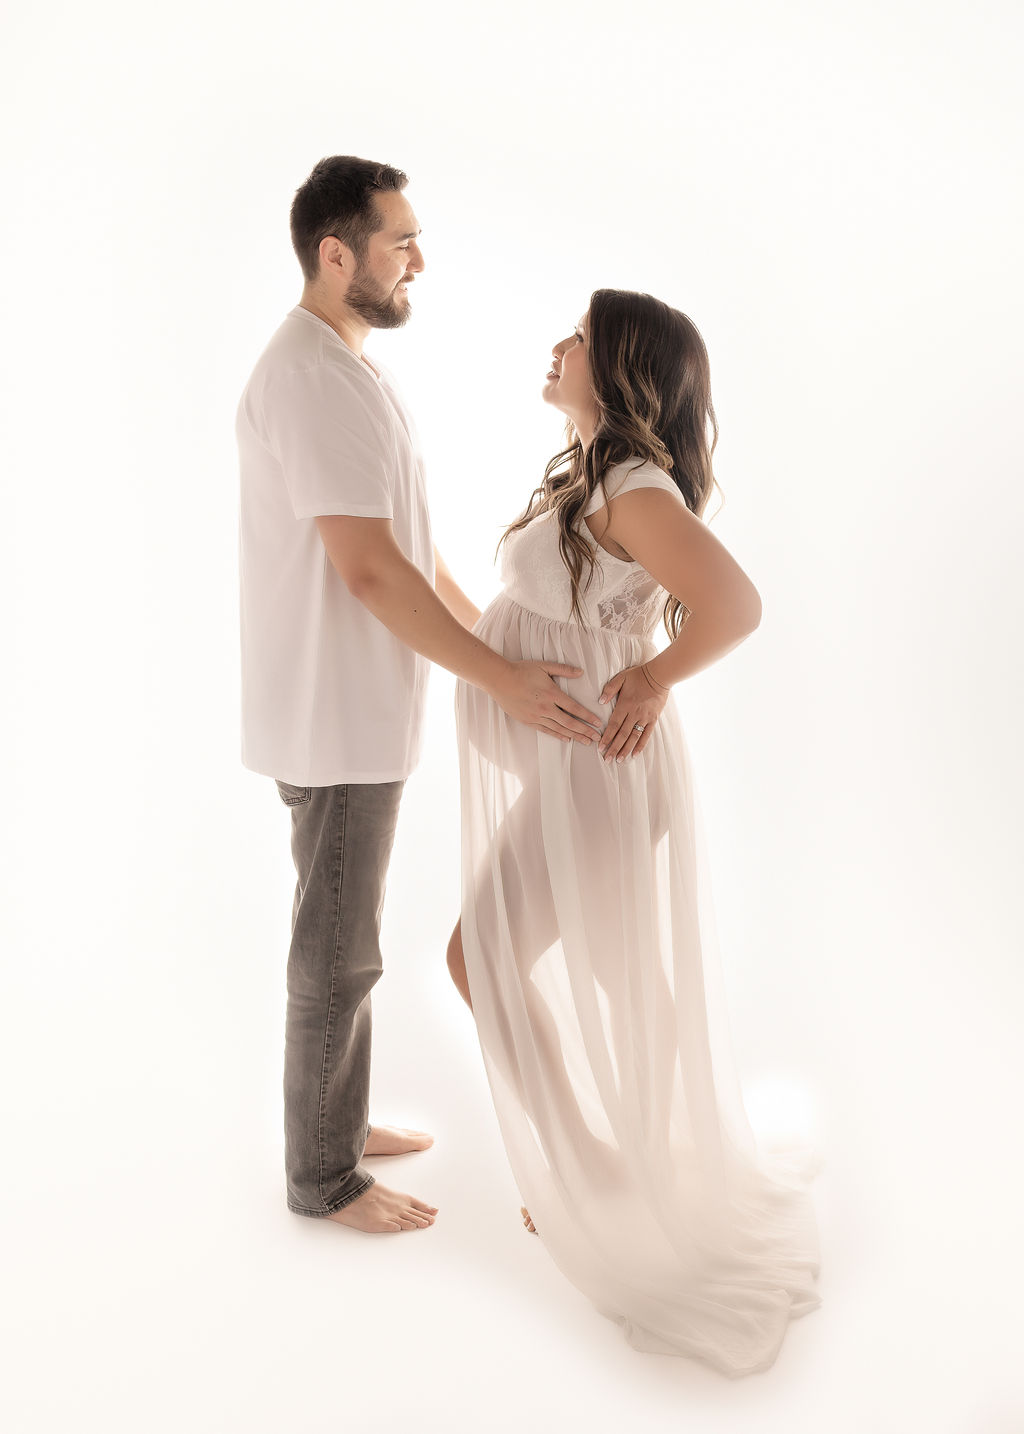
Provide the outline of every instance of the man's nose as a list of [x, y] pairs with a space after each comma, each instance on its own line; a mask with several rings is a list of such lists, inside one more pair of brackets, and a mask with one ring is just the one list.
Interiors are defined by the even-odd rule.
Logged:
[[425, 267], [425, 262], [421, 251], [418, 245], [414, 243], [410, 245], [410, 256], [407, 268], [416, 272], [422, 272]]

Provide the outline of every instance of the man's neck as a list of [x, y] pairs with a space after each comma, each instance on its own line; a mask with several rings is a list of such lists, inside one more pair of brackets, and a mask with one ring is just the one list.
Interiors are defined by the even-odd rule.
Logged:
[[342, 301], [334, 299], [320, 291], [306, 285], [299, 301], [299, 305], [330, 326], [357, 357], [363, 359], [363, 345], [371, 327], [354, 314]]

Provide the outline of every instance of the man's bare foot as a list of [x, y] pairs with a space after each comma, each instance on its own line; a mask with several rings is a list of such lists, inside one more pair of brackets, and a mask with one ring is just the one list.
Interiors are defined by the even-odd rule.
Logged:
[[527, 1230], [532, 1233], [537, 1233], [536, 1227], [533, 1222], [526, 1207], [521, 1207], [521, 1213], [524, 1225]]
[[369, 1233], [384, 1233], [423, 1228], [433, 1224], [438, 1207], [432, 1207], [408, 1195], [393, 1191], [375, 1182], [362, 1195], [339, 1210], [324, 1218]]
[[433, 1144], [433, 1137], [426, 1133], [403, 1128], [372, 1125], [364, 1149], [364, 1155], [370, 1156], [402, 1154], [427, 1149]]

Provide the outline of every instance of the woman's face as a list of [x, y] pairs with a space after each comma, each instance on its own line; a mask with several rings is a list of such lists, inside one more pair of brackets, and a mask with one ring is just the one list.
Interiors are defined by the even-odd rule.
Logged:
[[582, 420], [584, 425], [592, 428], [597, 410], [589, 375], [586, 353], [586, 314], [580, 320], [573, 334], [557, 343], [552, 350], [553, 364], [548, 372], [542, 394], [543, 398], [564, 413], [575, 422]]

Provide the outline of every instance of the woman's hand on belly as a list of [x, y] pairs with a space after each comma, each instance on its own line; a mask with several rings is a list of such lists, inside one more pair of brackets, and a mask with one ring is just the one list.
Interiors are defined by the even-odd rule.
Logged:
[[599, 699], [602, 703], [615, 701], [599, 746], [599, 753], [607, 761], [622, 760], [643, 751], [668, 700], [669, 692], [650, 679], [641, 665], [624, 669], [608, 680]]

